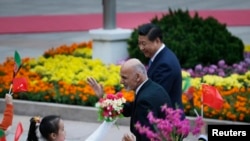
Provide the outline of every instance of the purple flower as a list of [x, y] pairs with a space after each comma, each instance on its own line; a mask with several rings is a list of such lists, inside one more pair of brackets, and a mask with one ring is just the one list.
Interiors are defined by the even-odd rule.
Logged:
[[218, 63], [218, 66], [222, 68], [226, 65], [224, 60], [220, 60]]
[[199, 64], [195, 66], [195, 71], [202, 71], [202, 66], [203, 65]]
[[209, 67], [204, 67], [203, 72], [206, 73], [209, 71]]
[[248, 66], [250, 63], [250, 58], [245, 58], [245, 62], [247, 63]]
[[244, 57], [246, 58], [250, 58], [250, 52], [244, 52]]
[[214, 74], [215, 73], [215, 69], [213, 68], [209, 68], [208, 71], [209, 74]]
[[218, 74], [219, 76], [224, 77], [225, 77], [225, 73], [223, 71], [219, 71]]
[[210, 65], [210, 68], [216, 69], [219, 68], [215, 65]]

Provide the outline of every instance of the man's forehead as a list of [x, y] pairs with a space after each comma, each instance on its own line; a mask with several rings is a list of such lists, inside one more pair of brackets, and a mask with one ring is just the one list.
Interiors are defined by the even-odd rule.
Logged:
[[125, 66], [121, 68], [120, 75], [123, 77], [129, 77], [127, 76], [131, 75], [131, 67], [127, 66]]
[[143, 41], [147, 41], [148, 40], [147, 36], [141, 36], [141, 34], [138, 38], [138, 40]]
[[128, 78], [129, 74], [125, 71], [121, 71], [120, 74], [121, 78]]

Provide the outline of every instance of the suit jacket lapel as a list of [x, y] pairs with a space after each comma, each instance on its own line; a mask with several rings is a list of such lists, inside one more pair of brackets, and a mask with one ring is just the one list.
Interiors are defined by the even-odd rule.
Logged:
[[158, 62], [159, 62], [161, 57], [166, 54], [164, 53], [167, 52], [167, 48], [165, 46], [164, 49], [162, 49], [159, 53], [159, 55], [158, 53], [154, 60], [151, 64], [147, 72], [147, 73], [150, 78], [155, 67], [156, 65], [157, 67]]
[[143, 91], [144, 88], [148, 86], [146, 85], [150, 85], [148, 84], [152, 82], [151, 81], [149, 78], [142, 86], [136, 95], [135, 99], [133, 103], [133, 107], [131, 115], [130, 126], [131, 129], [129, 130], [134, 131], [134, 127], [135, 121], [134, 122], [135, 118], [134, 120], [134, 115], [136, 111], [135, 108], [136, 110], [136, 104], [138, 99], [142, 93], [140, 92]]

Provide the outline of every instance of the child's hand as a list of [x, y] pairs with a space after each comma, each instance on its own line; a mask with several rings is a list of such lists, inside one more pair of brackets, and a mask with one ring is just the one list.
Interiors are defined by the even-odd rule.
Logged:
[[5, 100], [6, 104], [13, 104], [13, 99], [11, 95], [10, 94], [6, 94], [5, 96]]

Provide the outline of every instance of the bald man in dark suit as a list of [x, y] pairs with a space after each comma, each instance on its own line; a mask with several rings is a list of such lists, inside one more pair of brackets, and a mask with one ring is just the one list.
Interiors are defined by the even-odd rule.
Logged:
[[[153, 131], [154, 130], [153, 125], [150, 124], [148, 119], [147, 116], [150, 110], [151, 111], [153, 112], [154, 116], [158, 118], [165, 117], [164, 113], [161, 112], [161, 107], [165, 104], [169, 105], [167, 106], [172, 108], [172, 104], [170, 98], [168, 94], [162, 86], [154, 82], [148, 78], [146, 69], [144, 65], [137, 59], [130, 59], [124, 63], [121, 67], [120, 73], [121, 79], [121, 84], [123, 84], [126, 89], [135, 91], [135, 98], [134, 102], [124, 104], [123, 115], [126, 117], [131, 117], [130, 122], [130, 131], [132, 132], [136, 139], [136, 141], [151, 141], [145, 135], [141, 135], [135, 128], [135, 123], [139, 122], [143, 125], [150, 127]], [[88, 81], [90, 85], [94, 88], [96, 93], [100, 93], [96, 95], [102, 95], [102, 93], [101, 86], [97, 84], [95, 80], [93, 78], [89, 78]]]
[[120, 74], [121, 78], [121, 82], [124, 86], [126, 89], [130, 89], [134, 90], [136, 95], [135, 97], [135, 101], [132, 103], [126, 103], [124, 107], [124, 110], [123, 115], [127, 117], [131, 116], [130, 124], [130, 128], [131, 132], [135, 135], [136, 139], [136, 141], [150, 141], [145, 135], [141, 135], [135, 128], [134, 126], [138, 121], [143, 125], [150, 127], [153, 129], [152, 125], [148, 122], [147, 116], [149, 111], [152, 111], [156, 117], [160, 118], [161, 117], [165, 117], [165, 116], [161, 111], [161, 106], [165, 104], [172, 108], [172, 104], [169, 97], [167, 92], [165, 91], [163, 87], [149, 79], [148, 80], [146, 69], [142, 63], [139, 60], [135, 59], [130, 59], [122, 65]]

